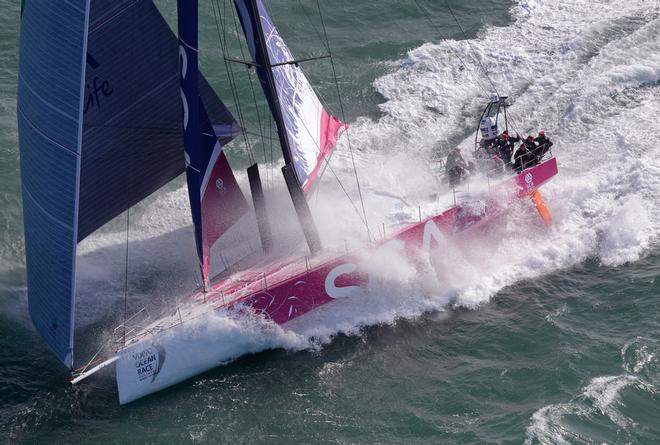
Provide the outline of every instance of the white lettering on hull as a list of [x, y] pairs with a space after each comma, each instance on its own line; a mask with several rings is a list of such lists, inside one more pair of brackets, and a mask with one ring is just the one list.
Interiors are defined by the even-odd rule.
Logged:
[[357, 269], [357, 265], [353, 263], [346, 263], [335, 267], [327, 274], [325, 281], [325, 290], [328, 296], [335, 299], [350, 297], [361, 291], [361, 286], [346, 286], [340, 287], [336, 286], [335, 281], [339, 276], [352, 273]]
[[433, 220], [428, 220], [424, 227], [424, 230], [422, 246], [422, 250], [425, 254], [429, 254], [431, 250], [432, 246], [432, 241], [435, 240], [438, 246], [442, 245], [446, 243], [446, 239], [444, 235], [440, 230]]

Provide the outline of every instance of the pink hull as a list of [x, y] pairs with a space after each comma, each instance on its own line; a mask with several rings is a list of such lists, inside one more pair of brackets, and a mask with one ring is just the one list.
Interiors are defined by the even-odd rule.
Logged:
[[[198, 293], [193, 298], [210, 302], [217, 308], [231, 308], [241, 304], [250, 307], [278, 324], [283, 324], [335, 299], [350, 296], [351, 292], [367, 284], [368, 276], [357, 268], [358, 258], [353, 253], [316, 258], [304, 265], [300, 262], [277, 265], [270, 264], [266, 270], [255, 268], [235, 274], [216, 283], [206, 295]], [[378, 243], [374, 249], [391, 242], [404, 253], [412, 262], [421, 253], [427, 253], [433, 250], [441, 238], [454, 236], [459, 233], [475, 229], [502, 212], [513, 203], [529, 195], [558, 173], [555, 157], [515, 176], [499, 185], [482, 201], [478, 213], [464, 205], [456, 205], [437, 215], [420, 222], [403, 227], [391, 237]]]

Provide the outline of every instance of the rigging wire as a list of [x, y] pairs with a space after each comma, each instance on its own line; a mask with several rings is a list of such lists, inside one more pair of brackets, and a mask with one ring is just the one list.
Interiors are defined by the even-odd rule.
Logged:
[[[333, 174], [340, 184], [340, 187], [348, 199], [358, 215], [365, 225], [369, 239], [371, 239], [368, 225], [364, 217], [367, 214], [364, 210], [364, 204], [362, 201], [362, 206], [363, 210], [361, 215], [359, 210], [341, 182], [339, 178], [333, 170]], [[303, 6], [303, 12], [310, 22], [322, 43], [324, 47], [329, 49], [329, 45], [324, 41], [319, 31], [314, 25]], [[270, 151], [271, 159], [270, 168], [272, 169], [274, 164], [273, 149], [273, 138], [264, 138], [270, 140]], [[316, 88], [312, 87], [322, 103], [324, 102], [323, 97]], [[239, 34], [237, 24], [236, 17], [234, 14], [234, 21], [237, 34]], [[272, 136], [272, 120], [269, 120], [269, 131]], [[310, 129], [305, 124], [304, 129], [311, 135]], [[329, 160], [328, 158], [324, 158], [326, 167], [327, 167]], [[253, 90], [253, 96], [256, 106], [256, 98]], [[244, 59], [243, 49], [241, 45], [241, 52]], [[267, 103], [264, 106], [264, 113], [266, 113], [266, 109]], [[335, 85], [338, 87], [335, 73]], [[342, 111], [342, 119], [345, 120], [343, 110]], [[274, 177], [271, 170], [271, 182]], [[266, 157], [265, 147], [264, 143], [264, 157]], [[225, 47], [227, 47], [227, 41], [225, 38]], [[355, 168], [355, 162], [353, 161], [354, 170]], [[316, 148], [320, 151], [320, 146]]]
[[[427, 10], [416, 0], [412, 0], [420, 10], [425, 13], [428, 21], [431, 25], [439, 34], [441, 39], [452, 53], [460, 62], [463, 67], [470, 72], [474, 70], [470, 67], [469, 67], [457, 51], [450, 45], [449, 40], [443, 33], [440, 28], [431, 18]], [[471, 52], [471, 58], [477, 62], [483, 73], [498, 96], [500, 96], [498, 91], [489, 73], [478, 57], [476, 56], [476, 52], [472, 46], [464, 30], [453, 11], [447, 2], [445, 3], [454, 20], [459, 27], [464, 38]], [[515, 132], [519, 134], [518, 127], [519, 127], [511, 111], [508, 112], [511, 123], [511, 126]], [[491, 94], [485, 86], [477, 79], [474, 79], [483, 92], [487, 95]]]
[[[273, 132], [273, 118], [268, 119], [269, 127], [269, 136], [270, 160], [269, 167], [268, 171], [270, 172], [270, 185], [271, 189], [274, 189], [274, 175], [275, 177], [274, 168], [274, 152], [273, 148], [275, 139]], [[267, 106], [264, 104], [264, 108]]]
[[[326, 28], [319, 0], [316, 1], [326, 45], [326, 48], [330, 57], [329, 57], [339, 102], [342, 121], [346, 122], [345, 112], [336, 72]], [[348, 144], [353, 170], [360, 199], [363, 221], [366, 227], [368, 239], [371, 240], [371, 233], [369, 226], [362, 192], [354, 155], [351, 142], [350, 141], [349, 131], [346, 131], [347, 144]], [[327, 166], [330, 162], [326, 160]], [[331, 167], [331, 171], [334, 173]]]
[[330, 170], [333, 175], [337, 181], [344, 194], [348, 197], [351, 204], [356, 213], [362, 222], [365, 226], [370, 242], [371, 240], [371, 232], [368, 225], [367, 221], [358, 208], [353, 199], [350, 198], [350, 196], [344, 186], [337, 174], [328, 160], [326, 158], [326, 165]]
[[[422, 6], [417, 0], [413, 0], [417, 7], [424, 13], [427, 20], [433, 28], [437, 31], [440, 36], [442, 41], [456, 58], [460, 61], [461, 65], [467, 70], [473, 72], [473, 68], [469, 67], [457, 51], [450, 45], [449, 40], [441, 30], [439, 26], [432, 20], [425, 7]], [[477, 76], [475, 80], [477, 84], [487, 96], [491, 94], [485, 86], [480, 82]]]
[[472, 46], [463, 28], [447, 1], [445, 1], [445, 4], [453, 18], [456, 23], [461, 31], [465, 40], [469, 47], [472, 53], [472, 56], [477, 62], [481, 68], [484, 74], [490, 83], [498, 97], [500, 96], [496, 86], [490, 76], [489, 73], [481, 61], [476, 55], [476, 52]]
[[330, 49], [323, 37], [311, 18], [311, 17], [307, 12], [307, 11], [303, 5], [301, 0], [298, 0], [298, 1], [300, 8], [305, 16], [305, 17], [316, 34], [319, 39], [319, 40], [324, 47], [325, 47], [326, 51], [330, 52]]
[[125, 273], [124, 294], [123, 317], [123, 346], [126, 347], [126, 327], [128, 304], [127, 306], [128, 286], [129, 258], [129, 240], [130, 218], [130, 205], [126, 212], [126, 238], [125, 261]]
[[[329, 158], [324, 158], [326, 167], [330, 167], [342, 190], [349, 200], [354, 209], [366, 227], [368, 237], [371, 241], [371, 234], [366, 217], [366, 212], [352, 147], [347, 133], [348, 142], [355, 176], [360, 197], [362, 212], [359, 210], [334, 170], [329, 164]], [[247, 67], [251, 90], [259, 123], [259, 127], [262, 138], [264, 159], [267, 163], [266, 140], [270, 140], [270, 169], [272, 170], [274, 164], [272, 119], [268, 119], [270, 137], [266, 137], [264, 133], [265, 128], [262, 122], [252, 79], [248, 67]], [[221, 7], [216, 0], [212, 4], [218, 35], [224, 54], [228, 54], [229, 46], [227, 35], [227, 27], [222, 20], [217, 19]], [[229, 61], [223, 56], [232, 92], [241, 122], [246, 122], [240, 101], [235, 74]], [[302, 10], [324, 46], [330, 54], [330, 48], [320, 7], [317, 1], [325, 38], [325, 41], [319, 31], [314, 25], [303, 6]], [[334, 79], [340, 103], [342, 118], [345, 122], [345, 115], [334, 64], [330, 55]], [[248, 153], [252, 163], [253, 156], [247, 135], [252, 133], [241, 127], [248, 149]], [[236, 34], [240, 35], [236, 13], [232, 14]], [[239, 38], [239, 46], [242, 58], [246, 59], [242, 41]], [[227, 17], [226, 0], [223, 6], [223, 17]], [[322, 95], [316, 89], [312, 87], [318, 96], [322, 99]], [[273, 172], [271, 170], [271, 185], [274, 178]], [[264, 112], [267, 116], [266, 109], [268, 104], [264, 104]]]
[[[488, 80], [499, 98], [500, 95], [488, 71], [482, 63], [480, 59], [476, 56], [476, 52], [472, 46], [464, 30], [453, 11], [449, 5], [447, 1], [444, 1], [447, 7], [454, 20], [459, 27], [471, 51], [473, 59], [476, 60]], [[509, 116], [511, 121], [511, 125], [514, 130], [518, 134], [518, 126], [514, 117], [513, 118], [513, 113], [509, 112]]]
[[[239, 97], [232, 65], [225, 59], [224, 54], [227, 54], [228, 50], [228, 40], [225, 26], [221, 24], [218, 18], [220, 7], [217, 0], [211, 2], [216, 28], [221, 46], [222, 56], [224, 63], [227, 76], [239, 119], [241, 122], [245, 122], [243, 111]], [[245, 141], [249, 162], [254, 164], [254, 156], [247, 132], [243, 125], [240, 124], [241, 132]], [[226, 11], [226, 0], [223, 6]], [[222, 34], [220, 30], [222, 27]]]
[[[239, 118], [240, 121], [243, 121], [243, 114], [241, 105], [239, 101], [232, 68], [227, 60], [223, 57], [226, 73], [229, 81], [230, 87]], [[218, 19], [219, 4], [211, 2], [218, 35], [223, 53], [226, 52], [227, 42], [226, 32], [224, 26], [222, 26], [222, 35], [220, 31], [221, 26], [220, 25]], [[245, 141], [246, 147], [248, 154], [249, 161], [252, 162], [253, 158], [250, 142], [246, 131], [244, 127], [240, 126], [243, 137]], [[218, 11], [215, 10], [217, 5]]]
[[[341, 181], [341, 180], [330, 164], [330, 159], [333, 153], [330, 153], [330, 156], [323, 158], [321, 162], [324, 162], [324, 167], [318, 178], [318, 185], [321, 182], [326, 168], [330, 167], [331, 172], [338, 183], [341, 189], [362, 222], [365, 226], [369, 240], [371, 240], [370, 229], [364, 215], [360, 211], [352, 198]], [[325, 108], [329, 108], [323, 95], [317, 88], [310, 84], [310, 86], [315, 93], [322, 104]], [[305, 15], [313, 28], [314, 28], [313, 22], [305, 10], [301, 2], [299, 3]], [[318, 202], [318, 199], [320, 186], [316, 186], [314, 194], [315, 202]], [[329, 53], [330, 52], [329, 47], [319, 34], [318, 34], [323, 45]], [[309, 128], [303, 122], [303, 127], [313, 139], [313, 135]], [[316, 148], [320, 153], [320, 146]], [[342, 114], [342, 120], [345, 120], [343, 113]], [[332, 59], [330, 53], [328, 58]], [[355, 170], [355, 163], [353, 163], [353, 167]], [[337, 83], [335, 74], [335, 84]]]
[[[252, 76], [255, 70], [251, 70], [249, 66], [246, 65], [247, 76], [249, 82], [253, 100], [260, 133], [264, 136], [264, 128], [262, 125], [262, 121], [257, 99], [257, 96], [255, 92]], [[238, 24], [237, 16], [236, 12], [232, 8], [232, 14], [236, 36], [240, 35]], [[241, 58], [246, 61], [245, 52], [243, 47], [243, 43], [241, 39], [238, 39], [239, 43], [239, 47], [241, 54]], [[264, 162], [267, 162], [266, 156], [265, 145], [262, 137], [262, 145], [264, 145]]]
[[[98, 349], [89, 361], [83, 366], [72, 371], [72, 375], [79, 375], [85, 372], [93, 365], [102, 361], [102, 359], [96, 360], [99, 355], [108, 345], [113, 339], [113, 336], [109, 336], [109, 337]], [[125, 339], [124, 341], [124, 348], [125, 346]]]

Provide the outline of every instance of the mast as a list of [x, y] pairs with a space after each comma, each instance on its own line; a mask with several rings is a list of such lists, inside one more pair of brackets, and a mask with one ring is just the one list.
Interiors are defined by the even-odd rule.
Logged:
[[249, 15], [254, 18], [256, 39], [255, 54], [257, 62], [262, 62], [262, 72], [265, 77], [266, 85], [262, 85], [264, 89], [268, 88], [270, 109], [276, 124], [279, 141], [281, 146], [285, 165], [282, 169], [283, 174], [300, 223], [310, 250], [312, 254], [317, 254], [323, 247], [313, 218], [296, 173], [291, 155], [291, 150], [281, 108], [270, 59], [267, 48], [267, 44], [261, 24], [259, 8], [256, 0], [245, 0]]

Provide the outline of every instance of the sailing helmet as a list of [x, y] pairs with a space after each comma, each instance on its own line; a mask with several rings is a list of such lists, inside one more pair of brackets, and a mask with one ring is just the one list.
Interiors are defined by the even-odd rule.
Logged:
[[530, 135], [527, 137], [527, 141], [531, 142], [534, 141], [534, 137]]
[[545, 134], [544, 129], [540, 129], [538, 135], [541, 136], [545, 136]]
[[504, 140], [508, 140], [509, 136], [507, 131], [505, 131], [501, 134], [501, 138]]

